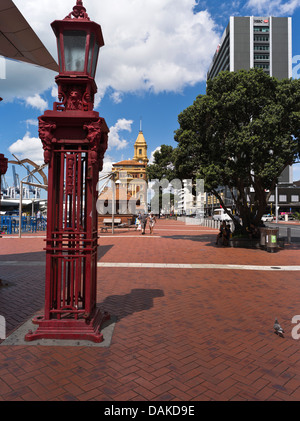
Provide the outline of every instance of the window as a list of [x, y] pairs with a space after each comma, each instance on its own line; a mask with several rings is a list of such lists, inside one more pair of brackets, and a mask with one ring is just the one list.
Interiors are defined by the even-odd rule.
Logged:
[[259, 27], [254, 27], [254, 32], [258, 32], [262, 33], [269, 32], [269, 27], [267, 26], [257, 26]]
[[269, 36], [267, 35], [256, 35], [255, 33], [254, 37], [254, 41], [269, 41]]
[[299, 202], [299, 195], [291, 195], [291, 202]]
[[84, 72], [85, 57], [86, 37], [86, 31], [77, 31], [67, 30], [69, 31], [64, 31], [63, 35], [64, 43], [65, 65], [65, 70], [67, 71]]
[[254, 67], [257, 68], [265, 69], [269, 70], [269, 64], [260, 63], [262, 64], [255, 63]]
[[274, 202], [275, 198], [274, 195], [270, 195], [269, 200], [269, 202]]
[[279, 201], [282, 202], [286, 202], [287, 200], [287, 196], [285, 195], [279, 195]]
[[142, 149], [139, 149], [139, 155], [142, 155]]
[[269, 45], [254, 45], [254, 50], [257, 51], [269, 51]]
[[254, 60], [269, 60], [269, 55], [259, 54], [254, 54]]

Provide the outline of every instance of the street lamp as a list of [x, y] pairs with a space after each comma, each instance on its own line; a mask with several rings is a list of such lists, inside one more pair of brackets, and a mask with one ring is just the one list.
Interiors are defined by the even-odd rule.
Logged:
[[[68, 74], [87, 75], [93, 78], [95, 77], [96, 68], [99, 50], [104, 44], [101, 28], [98, 24], [90, 20], [81, 1], [77, 1], [72, 13], [66, 17], [63, 21], [54, 21], [51, 25], [54, 32], [57, 38], [58, 55], [60, 74]], [[77, 20], [74, 22], [73, 16]]]
[[99, 50], [104, 44], [100, 25], [90, 20], [81, 0], [77, 0], [72, 12], [62, 20], [56, 20], [51, 25], [58, 41], [59, 73], [55, 79], [58, 86], [58, 102], [54, 103], [53, 110], [47, 110], [39, 119], [39, 134], [44, 148], [44, 160], [48, 165], [48, 194], [46, 252], [45, 315], [34, 318], [33, 323], [40, 325], [35, 332], [29, 332], [24, 338], [29, 341], [41, 338], [58, 339], [81, 339], [100, 342], [104, 339], [100, 329], [103, 322], [110, 316], [97, 307], [97, 261], [98, 217], [96, 209], [98, 176], [103, 166], [103, 160], [108, 141], [108, 129], [104, 119], [99, 117], [99, 113], [93, 110], [94, 96], [98, 89], [94, 80]]
[[[104, 44], [101, 28], [96, 22], [91, 22], [81, 1], [77, 0], [77, 3], [72, 12], [63, 20], [56, 20], [51, 25], [57, 39], [58, 58], [60, 71], [56, 79], [58, 86], [58, 97], [61, 103], [53, 103], [58, 110], [93, 110], [94, 95], [97, 89], [94, 79], [98, 60], [99, 50]], [[83, 77], [83, 84], [77, 85]], [[76, 79], [76, 87], [74, 84], [74, 76]]]

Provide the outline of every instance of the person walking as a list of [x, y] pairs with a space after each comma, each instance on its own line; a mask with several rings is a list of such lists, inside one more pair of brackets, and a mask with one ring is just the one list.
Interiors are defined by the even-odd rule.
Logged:
[[147, 216], [145, 213], [143, 213], [139, 215], [139, 219], [141, 223], [141, 224], [142, 233], [140, 234], [144, 235], [145, 233], [146, 226], [148, 217]]
[[153, 229], [156, 222], [156, 218], [154, 214], [153, 213], [152, 211], [149, 215], [149, 224], [150, 234], [154, 233], [153, 232]]

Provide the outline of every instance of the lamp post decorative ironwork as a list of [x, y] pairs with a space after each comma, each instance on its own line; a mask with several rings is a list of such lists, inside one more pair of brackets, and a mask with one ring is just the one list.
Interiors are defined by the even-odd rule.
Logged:
[[29, 331], [25, 337], [28, 341], [42, 338], [51, 339], [80, 339], [100, 342], [104, 339], [100, 330], [103, 322], [110, 317], [96, 306], [97, 284], [97, 242], [98, 234], [96, 206], [98, 174], [102, 170], [104, 154], [107, 148], [109, 130], [103, 118], [99, 117], [99, 113], [93, 110], [94, 96], [98, 89], [94, 80], [100, 46], [104, 45], [101, 26], [90, 20], [81, 0], [77, 0], [72, 12], [62, 20], [56, 20], [51, 25], [57, 40], [60, 73], [56, 77], [59, 102], [55, 102], [52, 110], [47, 110], [39, 119], [39, 133], [43, 146], [45, 163], [48, 163], [48, 201], [47, 220], [45, 304], [44, 315], [35, 317], [32, 322], [39, 325], [35, 332]]

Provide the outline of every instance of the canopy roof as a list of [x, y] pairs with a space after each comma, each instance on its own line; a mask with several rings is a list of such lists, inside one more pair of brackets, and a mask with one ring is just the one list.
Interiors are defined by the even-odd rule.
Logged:
[[14, 4], [12, 0], [1, 0], [0, 5], [0, 55], [4, 56], [4, 57], [29, 63], [44, 67], [57, 72], [59, 71], [58, 65], [41, 41], [30, 26], [16, 6]]

